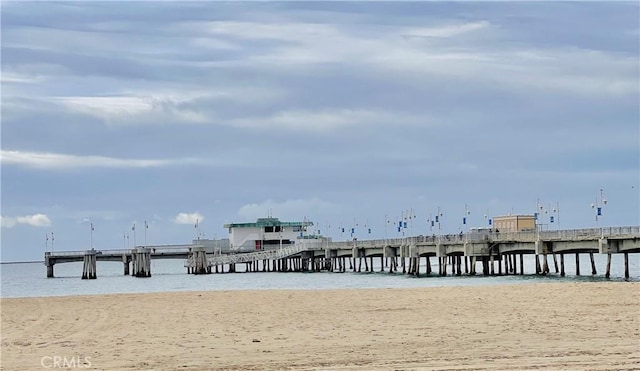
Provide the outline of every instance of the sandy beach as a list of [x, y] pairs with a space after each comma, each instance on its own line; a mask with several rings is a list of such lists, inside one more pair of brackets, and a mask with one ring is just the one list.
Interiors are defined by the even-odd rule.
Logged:
[[237, 370], [326, 369], [384, 369], [512, 370], [527, 369], [580, 370], [640, 370], [640, 283], [548, 283], [501, 286], [303, 291], [243, 291], [185, 292], [64, 297], [1, 299], [2, 370], [28, 370], [52, 368], [56, 365], [108, 370], [127, 369], [232, 369]]

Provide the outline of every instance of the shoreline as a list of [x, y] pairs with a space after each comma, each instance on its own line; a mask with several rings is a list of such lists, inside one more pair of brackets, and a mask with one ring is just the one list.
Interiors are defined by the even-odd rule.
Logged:
[[39, 368], [43, 356], [90, 357], [91, 369], [237, 369], [337, 369], [342, 370], [401, 369], [569, 369], [576, 370], [633, 369], [640, 361], [640, 282], [550, 282], [491, 286], [450, 286], [414, 288], [291, 290], [194, 291], [159, 293], [115, 294], [28, 298], [2, 298], [2, 367], [29, 370]]
[[[492, 276], [454, 276], [442, 277], [433, 275], [416, 277], [396, 273], [390, 274], [386, 272], [360, 273], [346, 272], [343, 276], [353, 275], [357, 277], [378, 276], [382, 278], [395, 278], [412, 281], [410, 284], [394, 282], [389, 285], [371, 285], [370, 281], [360, 286], [337, 287], [338, 281], [332, 286], [310, 287], [282, 286], [284, 281], [278, 281], [275, 286], [242, 287], [198, 286], [154, 291], [157, 287], [141, 285], [130, 291], [114, 292], [101, 292], [83, 291], [79, 294], [59, 293], [55, 292], [47, 295], [11, 296], [3, 296], [5, 290], [0, 290], [0, 300], [9, 299], [36, 298], [50, 298], [113, 295], [128, 295], [151, 294], [226, 292], [276, 291], [280, 290], [291, 291], [358, 290], [393, 289], [422, 289], [444, 287], [482, 287], [535, 285], [543, 284], [601, 283], [605, 284], [628, 283], [640, 283], [640, 277], [632, 277], [628, 280], [617, 276], [606, 278], [602, 276], [572, 276], [562, 277], [554, 275], [541, 276], [536, 274]], [[280, 273], [248, 272], [249, 275], [261, 276], [265, 274], [280, 274], [282, 278], [292, 277], [298, 274], [330, 274], [328, 273]], [[80, 281], [80, 277], [68, 276], [46, 280], [66, 280], [71, 279]], [[413, 285], [424, 279], [425, 285]], [[241, 276], [246, 272], [232, 273]], [[61, 287], [53, 285], [51, 289], [57, 289]], [[15, 288], [7, 291], [14, 292]]]
[[[640, 280], [636, 280], [624, 281], [623, 277], [618, 280], [610, 279], [604, 279], [604, 276], [602, 280], [575, 280], [563, 278], [561, 282], [555, 281], [543, 281], [539, 282], [525, 281], [502, 283], [485, 283], [474, 285], [450, 285], [415, 287], [366, 287], [356, 288], [352, 287], [338, 288], [271, 288], [249, 289], [222, 289], [200, 290], [161, 291], [143, 292], [103, 293], [71, 295], [70, 294], [46, 296], [0, 297], [0, 302], [7, 300], [38, 299], [47, 299], [51, 298], [64, 299], [106, 297], [139, 296], [150, 295], [193, 294], [224, 293], [222, 294], [239, 293], [255, 294], [267, 292], [330, 292], [392, 290], [402, 291], [405, 290], [427, 290], [440, 289], [471, 288], [484, 287], [488, 288], [497, 287], [513, 288], [527, 286], [550, 285], [570, 285], [574, 284], [578, 285], [599, 284], [638, 284], [640, 287]], [[421, 279], [419, 278], [408, 278], [411, 279]]]

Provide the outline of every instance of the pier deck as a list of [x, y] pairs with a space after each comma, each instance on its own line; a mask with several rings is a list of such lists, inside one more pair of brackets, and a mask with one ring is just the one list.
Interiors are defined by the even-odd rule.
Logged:
[[[159, 245], [130, 249], [45, 252], [45, 261], [48, 277], [53, 277], [53, 268], [55, 264], [84, 261], [86, 269], [95, 276], [95, 261], [123, 262], [125, 275], [130, 273], [129, 264], [133, 262], [134, 270], [131, 275], [139, 275], [140, 268], [145, 270], [144, 276], [149, 276], [148, 268], [141, 268], [141, 263], [147, 265], [149, 259], [183, 259], [188, 273], [200, 273], [225, 272], [224, 266], [228, 266], [227, 272], [235, 272], [235, 264], [246, 264], [246, 271], [257, 271], [261, 262], [263, 271], [318, 271], [322, 270], [345, 271], [348, 258], [350, 269], [356, 270], [356, 258], [359, 272], [364, 258], [365, 270], [369, 270], [368, 259], [373, 270], [373, 257], [380, 257], [382, 266], [389, 267], [390, 272], [397, 271], [399, 258], [403, 273], [419, 275], [420, 258], [427, 258], [427, 274], [431, 266], [430, 257], [439, 258], [440, 275], [447, 275], [447, 264], [451, 265], [454, 274], [461, 275], [461, 263], [464, 259], [465, 274], [475, 274], [475, 263], [481, 261], [484, 274], [495, 274], [495, 263], [498, 263], [498, 274], [502, 274], [502, 263], [505, 274], [517, 272], [517, 254], [520, 258], [520, 275], [523, 271], [523, 254], [535, 254], [537, 260], [541, 255], [544, 259], [535, 273], [548, 274], [547, 255], [552, 255], [558, 273], [556, 255], [560, 255], [563, 276], [564, 274], [564, 254], [576, 254], [576, 263], [578, 254], [591, 254], [592, 272], [596, 272], [593, 260], [593, 253], [607, 254], [610, 263], [611, 254], [625, 254], [625, 275], [628, 279], [628, 253], [640, 253], [640, 226], [502, 233], [498, 232], [488, 232], [447, 235], [415, 236], [399, 238], [334, 242], [327, 238], [303, 239], [288, 247], [245, 253], [214, 253], [194, 244], [176, 245]], [[609, 263], [606, 270], [607, 277], [609, 273]]]

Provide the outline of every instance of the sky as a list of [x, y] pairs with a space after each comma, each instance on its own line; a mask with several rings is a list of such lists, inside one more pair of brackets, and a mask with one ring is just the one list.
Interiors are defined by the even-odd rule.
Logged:
[[[205, 238], [226, 238], [225, 223], [250, 221], [271, 215], [285, 221], [312, 220], [315, 231], [339, 241], [352, 237], [340, 230], [354, 227], [357, 239], [397, 237], [396, 221], [410, 216], [406, 234], [458, 233], [462, 229], [487, 226], [491, 216], [541, 212], [542, 229], [561, 229], [640, 225], [640, 5], [634, 2], [141, 2], [1, 2], [1, 261], [41, 260], [54, 233], [54, 250], [117, 249], [133, 246], [133, 223], [138, 245], [189, 243], [199, 233]], [[441, 213], [439, 229], [427, 223]], [[593, 205], [602, 207], [602, 216], [596, 221]]]

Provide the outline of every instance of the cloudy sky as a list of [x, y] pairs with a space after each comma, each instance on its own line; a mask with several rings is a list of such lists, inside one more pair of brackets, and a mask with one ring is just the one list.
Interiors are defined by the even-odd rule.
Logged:
[[341, 239], [340, 227], [356, 225], [359, 239], [398, 235], [390, 224], [405, 214], [414, 215], [412, 234], [431, 234], [427, 219], [442, 210], [442, 232], [458, 233], [467, 208], [469, 226], [486, 226], [488, 217], [512, 213], [534, 213], [539, 203], [557, 217], [551, 228], [596, 227], [592, 204], [607, 199], [599, 225], [639, 225], [640, 99], [639, 77], [640, 8], [637, 2], [445, 2], [132, 2], [2, 2], [2, 158], [2, 261], [42, 259], [47, 234], [55, 233], [55, 249], [88, 249], [92, 222], [94, 248], [121, 248], [133, 244], [132, 225], [137, 223], [137, 244], [143, 243], [143, 222], [148, 221], [147, 244], [185, 243], [196, 237], [194, 223], [197, 218], [205, 238], [226, 237], [223, 223], [249, 221], [269, 214], [291, 222], [308, 218], [325, 234]]

